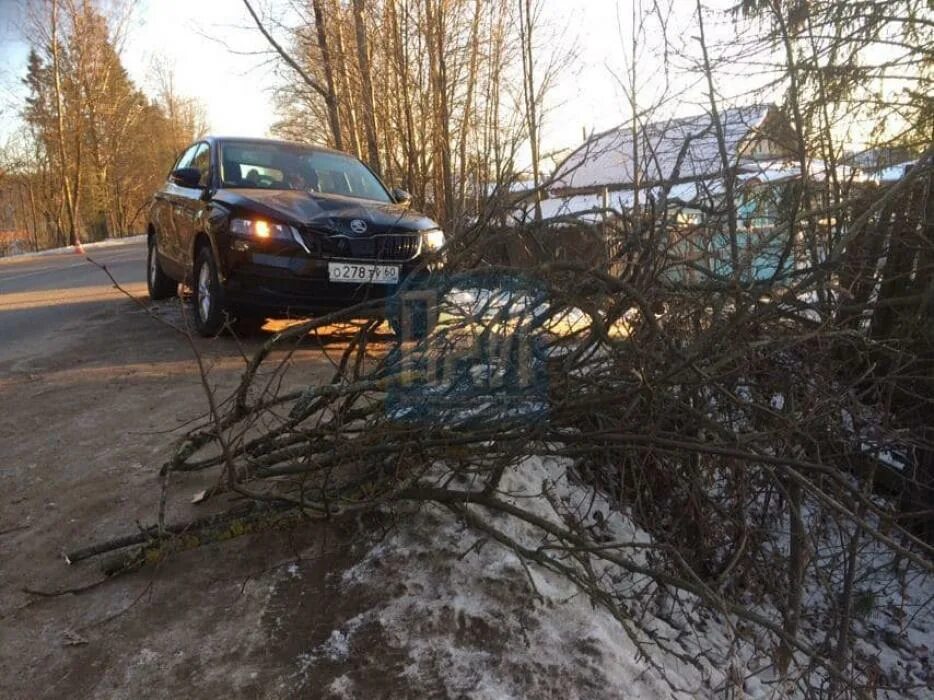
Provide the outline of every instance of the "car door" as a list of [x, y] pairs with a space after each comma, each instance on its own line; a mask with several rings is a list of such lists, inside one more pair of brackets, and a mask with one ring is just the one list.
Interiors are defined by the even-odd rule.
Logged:
[[179, 196], [177, 205], [175, 209], [175, 225], [179, 259], [186, 271], [191, 271], [193, 267], [192, 253], [194, 237], [197, 233], [199, 220], [207, 204], [202, 198], [203, 193], [210, 183], [211, 172], [210, 168], [211, 158], [209, 145], [205, 141], [195, 145], [190, 165], [184, 167], [197, 168], [201, 174], [198, 187], [178, 187]]
[[175, 262], [172, 252], [172, 243], [174, 236], [173, 185], [170, 174], [179, 167], [189, 154], [189, 150], [187, 148], [176, 160], [160, 189], [154, 194], [149, 216], [156, 235], [156, 244], [163, 266], [173, 267]]
[[[184, 188], [172, 181], [171, 173], [157, 200], [156, 206], [159, 210], [158, 221], [154, 220], [154, 224], [157, 228], [158, 242], [160, 257], [165, 258], [169, 269], [175, 277], [182, 277], [186, 270], [180, 244], [180, 234], [178, 230], [178, 211], [183, 201]], [[194, 144], [185, 150], [172, 170], [189, 167], [200, 144]]]

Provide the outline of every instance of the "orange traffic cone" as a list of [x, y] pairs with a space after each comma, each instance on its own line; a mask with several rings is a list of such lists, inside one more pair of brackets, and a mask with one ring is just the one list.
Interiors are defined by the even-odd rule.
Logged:
[[81, 255], [85, 255], [85, 251], [79, 239], [74, 246], [74, 252], [77, 254]]

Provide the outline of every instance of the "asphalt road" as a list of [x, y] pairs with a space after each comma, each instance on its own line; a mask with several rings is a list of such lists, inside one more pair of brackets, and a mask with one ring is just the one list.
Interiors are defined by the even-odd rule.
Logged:
[[0, 363], [28, 356], [41, 344], [58, 341], [57, 334], [93, 316], [103, 308], [126, 299], [125, 295], [115, 288], [105, 272], [87, 260], [86, 256], [105, 266], [124, 289], [137, 296], [145, 295], [145, 273], [146, 251], [145, 242], [137, 241], [88, 249], [85, 257], [72, 252], [12, 259], [0, 259]]

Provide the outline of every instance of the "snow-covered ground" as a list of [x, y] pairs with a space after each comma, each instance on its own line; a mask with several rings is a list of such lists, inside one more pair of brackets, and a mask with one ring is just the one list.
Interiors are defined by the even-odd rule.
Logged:
[[113, 238], [102, 241], [82, 244], [80, 248], [74, 246], [70, 246], [44, 250], [36, 252], [30, 252], [20, 253], [13, 255], [0, 257], [0, 265], [5, 261], [20, 260], [25, 258], [74, 253], [75, 254], [81, 254], [85, 251], [128, 244], [145, 242], [147, 236], [143, 235], [138, 235], [119, 238]]
[[[335, 663], [372, 652], [360, 631], [377, 629], [390, 650], [405, 657], [400, 682], [414, 696], [437, 693], [439, 681], [446, 697], [497, 698], [609, 698], [782, 697], [802, 694], [792, 680], [779, 681], [764, 634], [744, 621], [706, 606], [693, 596], [660, 588], [646, 577], [597, 561], [591, 573], [616, 595], [623, 622], [564, 577], [533, 563], [524, 563], [514, 551], [469, 527], [445, 507], [427, 506], [409, 514], [354, 567], [346, 572], [338, 585], [347, 595], [368, 598], [381, 590], [380, 602], [335, 628], [325, 643], [294, 659], [297, 675], [309, 682], [318, 663]], [[919, 575], [895, 576], [887, 567], [883, 551], [869, 547], [863, 553], [864, 565], [876, 567], [862, 582], [873, 603], [856, 615], [854, 652], [856, 668], [877, 682], [881, 696], [930, 698], [932, 682], [929, 654], [934, 641], [934, 622], [926, 605], [934, 593], [932, 581]], [[528, 458], [506, 474], [498, 492], [501, 498], [559, 526], [570, 517], [599, 529], [601, 541], [626, 544], [619, 552], [635, 564], [645, 564], [651, 536], [574, 478], [569, 461], [551, 458]], [[472, 511], [522, 546], [534, 549], [546, 544], [542, 531], [522, 521], [470, 505]], [[328, 689], [333, 697], [358, 698], [357, 677], [350, 670], [335, 679]], [[828, 603], [815, 588], [806, 599], [807, 620], [820, 620]], [[805, 626], [802, 637], [813, 647], [824, 642], [825, 631]], [[755, 610], [774, 619], [775, 611], [760, 606]], [[897, 684], [899, 690], [883, 691], [887, 682]]]

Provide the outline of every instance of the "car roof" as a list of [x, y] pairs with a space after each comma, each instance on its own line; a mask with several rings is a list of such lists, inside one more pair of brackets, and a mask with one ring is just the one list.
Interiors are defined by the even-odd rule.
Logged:
[[249, 143], [288, 146], [304, 148], [310, 150], [344, 155], [353, 157], [351, 154], [324, 146], [318, 144], [298, 142], [279, 139], [233, 136], [208, 135], [199, 140], [216, 145], [226, 143]]

